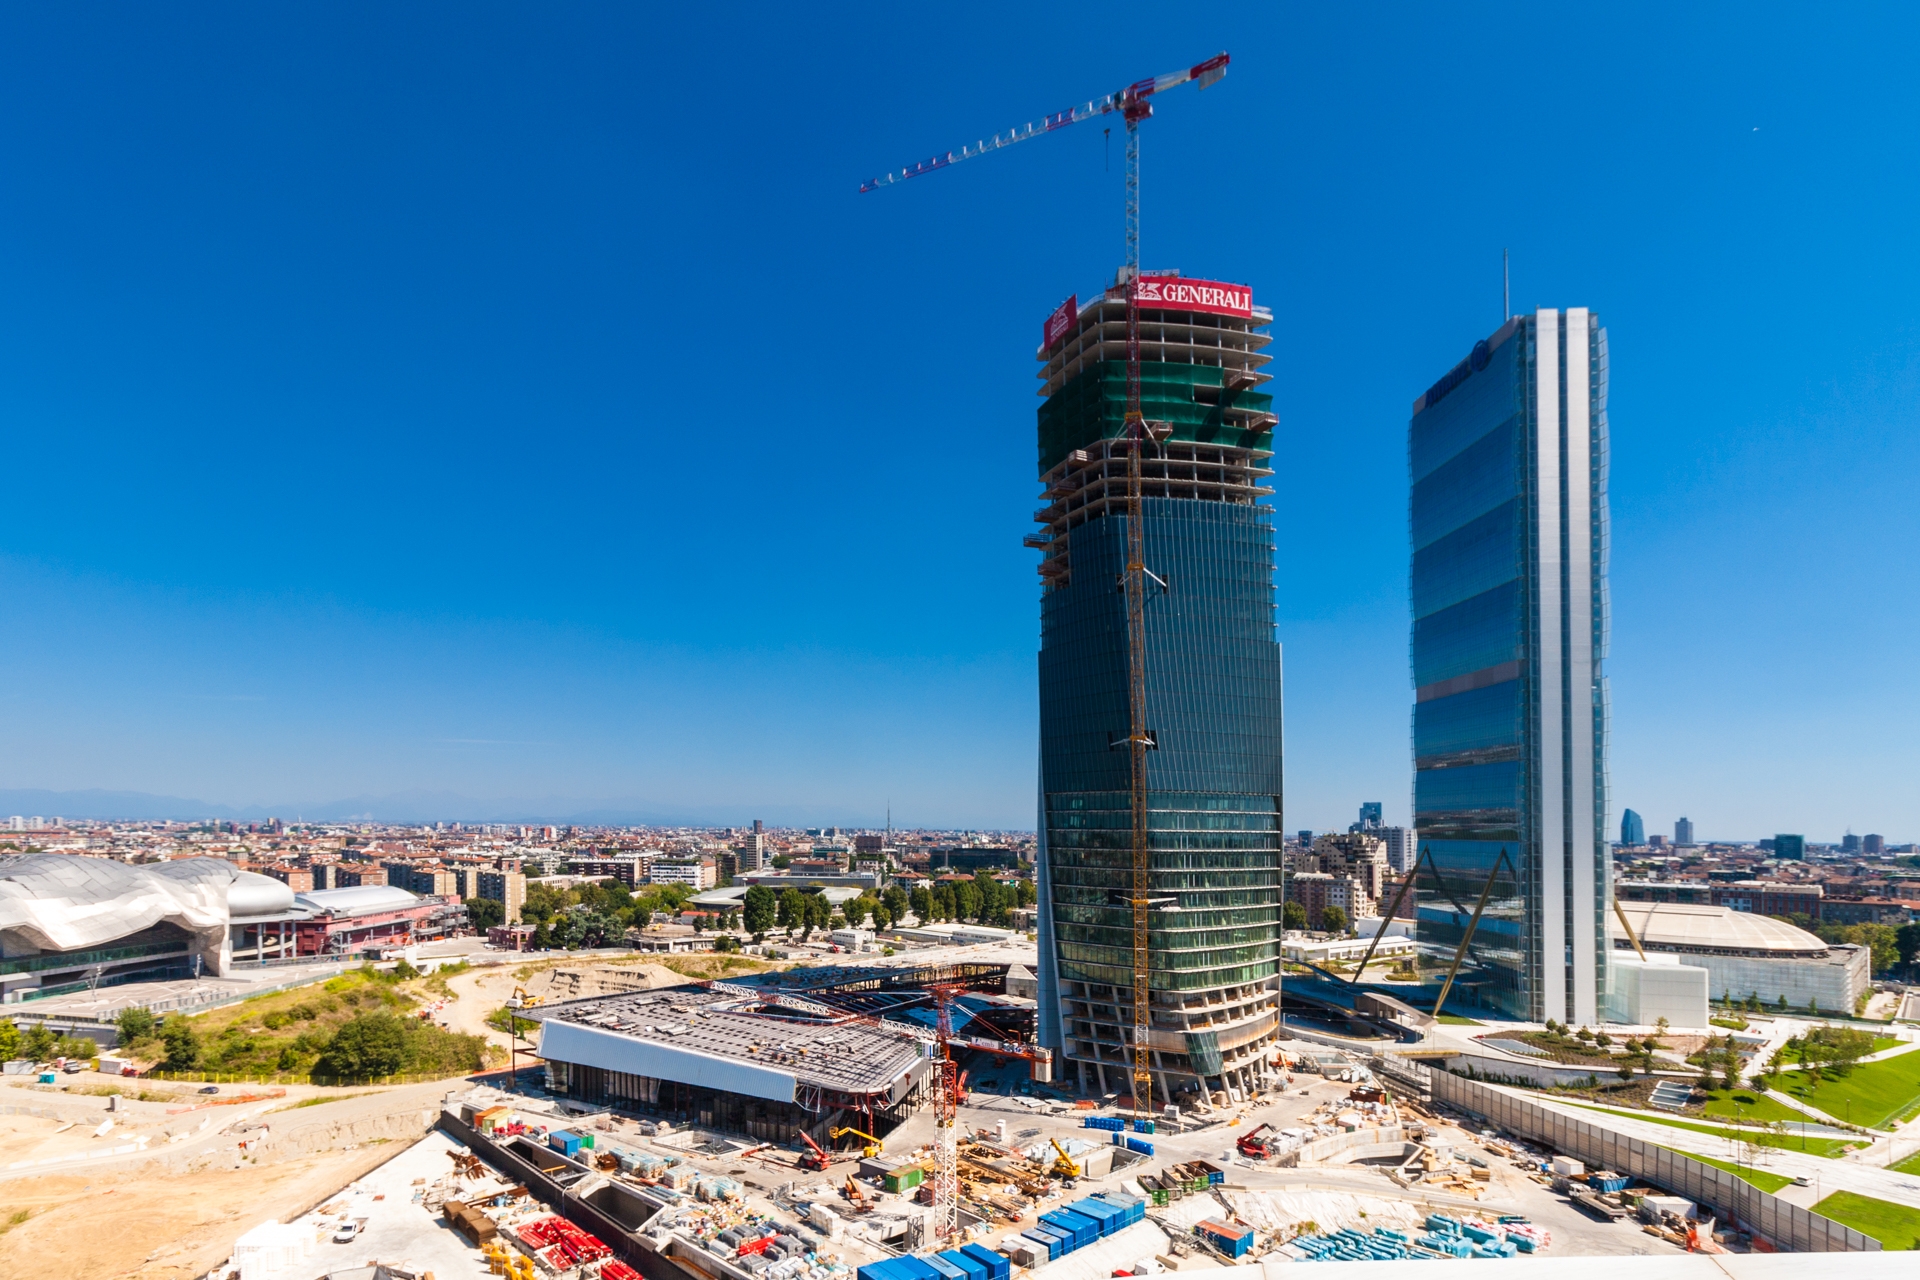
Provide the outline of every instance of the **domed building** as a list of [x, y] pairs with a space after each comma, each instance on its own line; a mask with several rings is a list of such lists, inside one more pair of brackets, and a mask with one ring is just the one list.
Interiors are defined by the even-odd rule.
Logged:
[[[1767, 1005], [1805, 1009], [1812, 1005], [1827, 1013], [1851, 1013], [1870, 982], [1871, 955], [1867, 947], [1829, 943], [1784, 921], [1723, 906], [1671, 902], [1619, 901], [1618, 906], [1649, 956], [1672, 955], [1682, 964], [1707, 969], [1709, 999], [1757, 997]], [[1610, 931], [1616, 956], [1631, 953], [1631, 943], [1615, 921]]]
[[189, 858], [141, 866], [61, 853], [0, 856], [0, 1000], [11, 1003], [93, 986], [226, 974], [236, 965], [364, 953], [446, 935], [465, 927], [464, 908], [455, 900], [418, 896], [395, 887], [371, 886], [297, 894], [284, 882], [240, 869], [220, 858]]

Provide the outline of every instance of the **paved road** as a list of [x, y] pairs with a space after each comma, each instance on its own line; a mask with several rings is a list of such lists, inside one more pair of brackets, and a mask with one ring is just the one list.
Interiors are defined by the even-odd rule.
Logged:
[[[1820, 1197], [1842, 1189], [1863, 1195], [1920, 1208], [1920, 1178], [1849, 1160], [1829, 1159], [1799, 1151], [1765, 1148], [1760, 1170], [1789, 1177], [1802, 1176], [1817, 1180]], [[1539, 1094], [1508, 1090], [1518, 1096], [1589, 1123], [1599, 1123], [1616, 1132], [1677, 1150], [1703, 1155], [1726, 1162], [1745, 1162], [1746, 1156], [1728, 1139], [1563, 1103]], [[1815, 1189], [1807, 1188], [1804, 1195], [1781, 1196], [1791, 1202], [1812, 1204]]]

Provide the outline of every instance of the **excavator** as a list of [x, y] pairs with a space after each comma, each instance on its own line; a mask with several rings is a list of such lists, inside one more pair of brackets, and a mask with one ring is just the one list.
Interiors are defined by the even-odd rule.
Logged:
[[799, 1164], [804, 1168], [819, 1172], [826, 1172], [831, 1162], [831, 1158], [805, 1130], [796, 1129], [796, 1132], [808, 1149], [801, 1154]]
[[862, 1153], [864, 1158], [871, 1158], [880, 1154], [883, 1150], [882, 1140], [869, 1134], [852, 1127], [838, 1127], [830, 1130], [830, 1138], [836, 1140], [844, 1136], [850, 1135], [863, 1139], [865, 1143]]
[[1274, 1128], [1270, 1123], [1262, 1123], [1254, 1129], [1239, 1137], [1236, 1143], [1237, 1148], [1241, 1155], [1251, 1159], [1265, 1160], [1273, 1154], [1271, 1146], [1260, 1138], [1260, 1134]]
[[529, 994], [523, 986], [516, 986], [511, 997], [508, 1002], [508, 1006], [515, 1009], [536, 1007], [544, 1003], [544, 997]]
[[1073, 1160], [1057, 1140], [1049, 1138], [1051, 1144], [1058, 1155], [1051, 1169], [1052, 1175], [1061, 1179], [1069, 1186], [1073, 1185], [1082, 1174], [1082, 1166]]

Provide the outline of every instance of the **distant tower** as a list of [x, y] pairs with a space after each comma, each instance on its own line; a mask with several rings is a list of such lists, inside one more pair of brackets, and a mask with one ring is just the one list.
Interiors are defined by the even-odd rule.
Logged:
[[1690, 847], [1695, 844], [1694, 833], [1694, 824], [1687, 817], [1682, 817], [1676, 820], [1675, 827], [1674, 842], [1677, 847]]
[[1378, 830], [1383, 824], [1383, 802], [1365, 802], [1360, 805], [1358, 821], [1352, 829], [1357, 832]]
[[1635, 811], [1629, 808], [1623, 811], [1620, 832], [1620, 845], [1628, 847], [1638, 847], [1646, 845], [1646, 838], [1643, 818]]

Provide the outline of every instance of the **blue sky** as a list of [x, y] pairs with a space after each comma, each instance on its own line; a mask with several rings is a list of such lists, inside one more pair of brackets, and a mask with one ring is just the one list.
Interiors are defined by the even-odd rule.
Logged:
[[1032, 350], [1049, 309], [1108, 280], [1122, 250], [1119, 145], [1091, 123], [871, 196], [860, 179], [1226, 49], [1233, 71], [1218, 88], [1170, 94], [1145, 133], [1145, 264], [1249, 283], [1275, 316], [1277, 611], [1287, 653], [1289, 825], [1326, 829], [1372, 798], [1403, 822], [1409, 805], [1404, 426], [1411, 399], [1500, 321], [1500, 250], [1512, 249], [1514, 307], [1592, 305], [1610, 328], [1613, 363], [1613, 795], [1659, 830], [1686, 813], [1705, 837], [1867, 831], [1917, 839], [1920, 349], [1913, 12], [1766, 9], [1244, 6], [1114, 9], [880, 6], [823, 17], [785, 6], [328, 5], [13, 10], [0, 25], [0, 420], [8, 461], [0, 524], [0, 790], [115, 788], [281, 808], [418, 792], [472, 812], [613, 810], [711, 820], [879, 822], [1030, 827], [1035, 728]]

